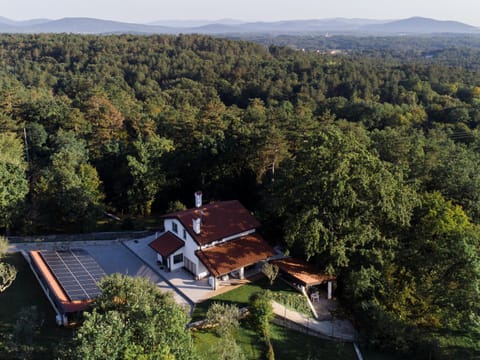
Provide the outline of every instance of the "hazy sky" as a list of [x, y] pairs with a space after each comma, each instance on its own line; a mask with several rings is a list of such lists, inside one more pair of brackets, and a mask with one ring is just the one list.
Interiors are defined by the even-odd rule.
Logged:
[[233, 18], [243, 20], [264, 21], [288, 19], [304, 19], [338, 17], [350, 17], [384, 19], [396, 19], [417, 16], [463, 21], [472, 25], [480, 26], [480, 0], [325, 0], [165, 0], [0, 0], [0, 16], [18, 20], [34, 18], [90, 17], [133, 22], [146, 22], [164, 19], [210, 19]]

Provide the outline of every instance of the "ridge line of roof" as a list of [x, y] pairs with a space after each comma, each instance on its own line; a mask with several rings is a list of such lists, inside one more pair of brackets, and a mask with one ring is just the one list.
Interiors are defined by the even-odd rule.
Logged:
[[218, 204], [226, 203], [230, 203], [237, 202], [243, 206], [239, 200], [223, 200], [221, 201], [214, 201], [206, 204], [202, 204], [202, 206], [198, 208], [194, 207], [183, 210], [178, 211], [166, 214], [160, 216], [160, 218], [178, 218], [178, 215], [183, 213], [187, 213], [192, 211], [194, 212], [198, 210], [201, 210], [206, 207]]
[[[175, 219], [181, 223], [187, 232], [196, 244], [200, 246], [204, 246], [231, 236], [260, 227], [260, 223], [250, 211], [238, 200], [232, 200], [216, 201], [205, 204], [198, 208], [192, 208], [163, 215], [160, 218], [165, 220], [170, 219]], [[205, 235], [202, 231], [200, 234], [196, 234], [190, 221], [191, 218], [202, 217], [202, 226], [212, 219], [214, 224], [218, 225], [215, 219], [222, 218], [223, 215], [231, 212], [232, 210], [236, 212], [237, 218], [232, 218], [227, 220], [234, 220], [239, 219], [242, 221], [238, 223], [237, 229], [230, 229], [227, 231], [221, 231], [222, 227], [217, 227], [217, 231]], [[202, 214], [197, 212], [205, 212]]]

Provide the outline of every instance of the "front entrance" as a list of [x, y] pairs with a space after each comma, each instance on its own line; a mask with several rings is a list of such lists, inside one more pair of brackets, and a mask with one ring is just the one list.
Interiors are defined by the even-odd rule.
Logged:
[[168, 269], [168, 257], [164, 256], [160, 257], [162, 258], [161, 264], [166, 268]]

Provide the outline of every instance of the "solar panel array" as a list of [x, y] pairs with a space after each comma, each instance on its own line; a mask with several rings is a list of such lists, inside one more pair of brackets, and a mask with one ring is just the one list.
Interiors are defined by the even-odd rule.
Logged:
[[40, 252], [44, 260], [71, 301], [92, 299], [100, 294], [100, 290], [96, 284], [102, 277], [106, 275], [103, 270], [88, 252], [82, 249], [73, 249], [71, 250], [51, 251], [45, 250]]

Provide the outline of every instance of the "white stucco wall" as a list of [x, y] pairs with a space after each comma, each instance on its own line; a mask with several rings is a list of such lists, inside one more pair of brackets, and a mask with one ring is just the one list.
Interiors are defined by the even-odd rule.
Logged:
[[[165, 219], [164, 221], [164, 225], [165, 231], [168, 231], [174, 234], [180, 238], [181, 238], [183, 226], [181, 224], [177, 219]], [[173, 229], [173, 223], [176, 223], [177, 225], [177, 232], [174, 232]]]
[[170, 270], [173, 271], [174, 271], [183, 267], [184, 266], [184, 262], [183, 261], [179, 263], [175, 264], [173, 259], [175, 255], [182, 254], [184, 253], [184, 247], [183, 247], [171, 255], [169, 257]]
[[[195, 242], [188, 232], [187, 230], [185, 234], [183, 233], [184, 228], [182, 224], [176, 219], [165, 219], [164, 224], [165, 230], [170, 232], [177, 236], [185, 242], [185, 246], [177, 252], [175, 254], [179, 253], [183, 251], [184, 257], [187, 257], [190, 261], [196, 265], [196, 272], [195, 276], [199, 278], [203, 278], [209, 274], [208, 270], [206, 268], [203, 264], [197, 257], [194, 252], [199, 249], [199, 245]], [[173, 264], [173, 254], [170, 261], [172, 266], [171, 269], [173, 270], [184, 266], [184, 261], [180, 264]], [[177, 224], [178, 233], [175, 233], [173, 230], [172, 222]]]

